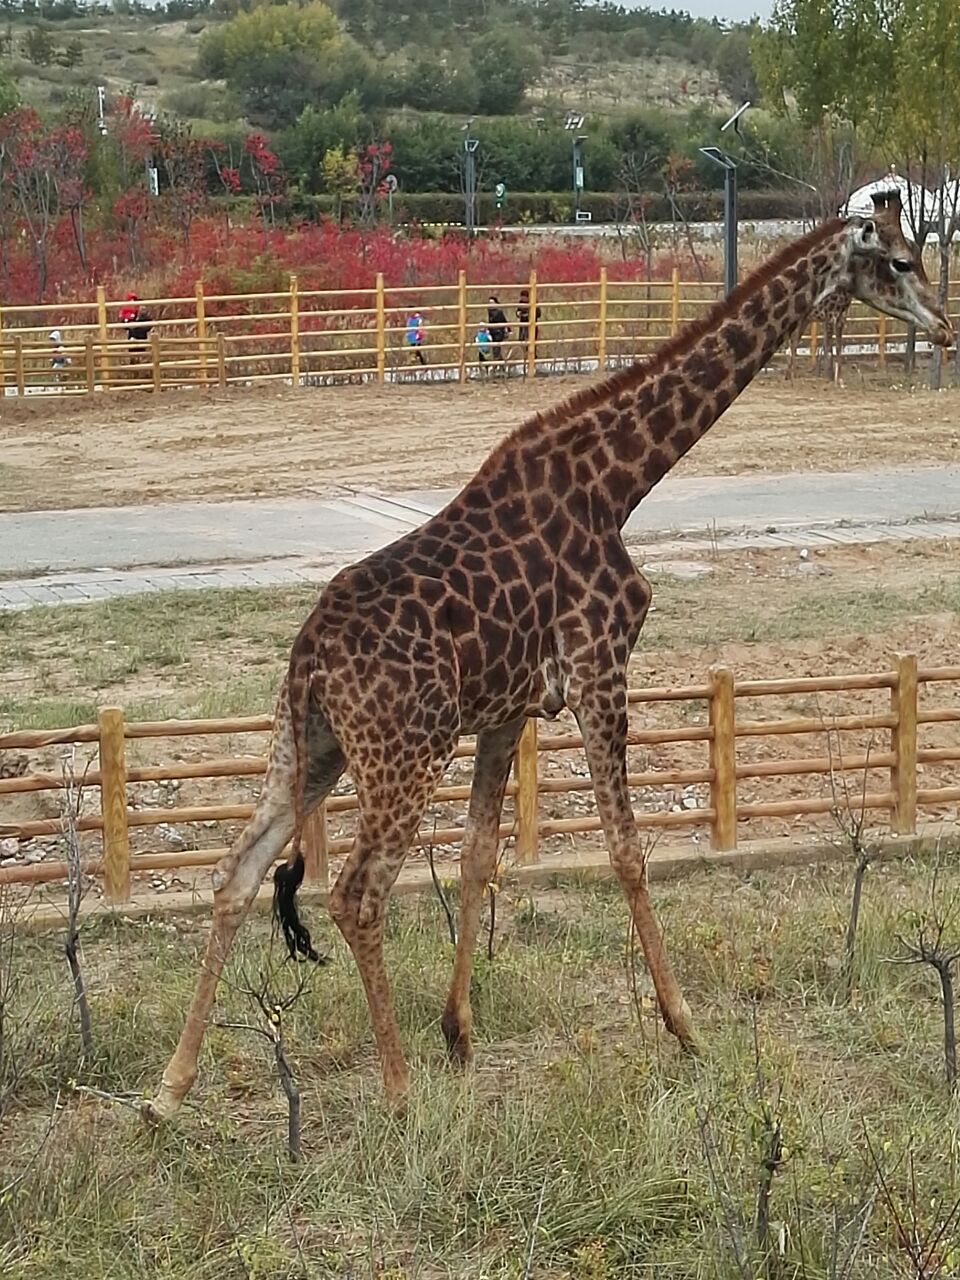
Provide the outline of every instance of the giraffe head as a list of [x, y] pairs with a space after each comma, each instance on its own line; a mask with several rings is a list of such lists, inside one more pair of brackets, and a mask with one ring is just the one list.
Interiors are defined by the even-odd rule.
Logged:
[[847, 225], [850, 254], [846, 279], [836, 283], [846, 286], [854, 297], [891, 317], [917, 325], [937, 346], [950, 346], [954, 340], [953, 329], [924, 270], [919, 246], [904, 239], [900, 193], [894, 190], [873, 194], [874, 218], [851, 218]]

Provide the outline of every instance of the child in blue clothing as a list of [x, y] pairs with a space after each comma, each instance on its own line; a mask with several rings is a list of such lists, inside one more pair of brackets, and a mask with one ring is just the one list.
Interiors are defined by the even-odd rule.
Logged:
[[486, 325], [481, 325], [475, 337], [475, 344], [477, 348], [478, 359], [481, 366], [487, 362], [491, 355], [492, 341], [491, 333]]
[[422, 349], [425, 335], [423, 317], [419, 311], [413, 311], [407, 317], [405, 329], [405, 343], [410, 349], [415, 359], [423, 366], [427, 363]]

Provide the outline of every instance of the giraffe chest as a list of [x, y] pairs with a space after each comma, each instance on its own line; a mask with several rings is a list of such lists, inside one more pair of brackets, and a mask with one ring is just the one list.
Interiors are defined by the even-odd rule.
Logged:
[[533, 626], [528, 631], [513, 625], [500, 628], [480, 628], [475, 636], [461, 638], [457, 647], [460, 670], [459, 704], [464, 731], [470, 732], [502, 723], [522, 715], [556, 715], [563, 706], [561, 679], [556, 657], [552, 627]]

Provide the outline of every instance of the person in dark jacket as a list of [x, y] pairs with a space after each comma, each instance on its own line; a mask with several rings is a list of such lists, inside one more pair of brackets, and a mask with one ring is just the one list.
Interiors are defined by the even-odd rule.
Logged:
[[488, 302], [488, 317], [487, 328], [490, 336], [492, 357], [498, 363], [503, 363], [503, 349], [502, 345], [507, 339], [510, 333], [506, 315], [496, 295], [490, 295]]

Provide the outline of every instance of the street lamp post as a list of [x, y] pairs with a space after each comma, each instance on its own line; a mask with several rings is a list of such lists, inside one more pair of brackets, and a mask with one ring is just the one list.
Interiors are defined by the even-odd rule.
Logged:
[[728, 294], [736, 287], [738, 276], [737, 254], [738, 246], [738, 235], [736, 163], [716, 146], [699, 147], [701, 153], [724, 169], [724, 276], [725, 290]]
[[[699, 152], [724, 169], [724, 282], [727, 295], [736, 287], [738, 280], [738, 216], [737, 193], [737, 165], [732, 158], [716, 146], [699, 147]], [[732, 127], [740, 137], [739, 120], [751, 104], [746, 101], [721, 128], [721, 133]]]
[[579, 221], [581, 198], [584, 185], [584, 177], [582, 147], [588, 136], [577, 131], [583, 127], [585, 120], [585, 114], [571, 110], [567, 115], [564, 125], [565, 130], [570, 131], [574, 135], [572, 139], [572, 165], [574, 208], [574, 221]]
[[582, 145], [586, 140], [586, 135], [576, 135], [573, 140], [573, 173], [574, 195], [574, 215], [575, 221], [579, 221], [581, 196], [584, 186], [584, 176], [582, 152]]
[[476, 153], [479, 140], [471, 136], [471, 127], [476, 117], [471, 117], [462, 128], [465, 134], [463, 142], [464, 152], [465, 224], [467, 235], [471, 237], [475, 234], [477, 222], [476, 215]]

